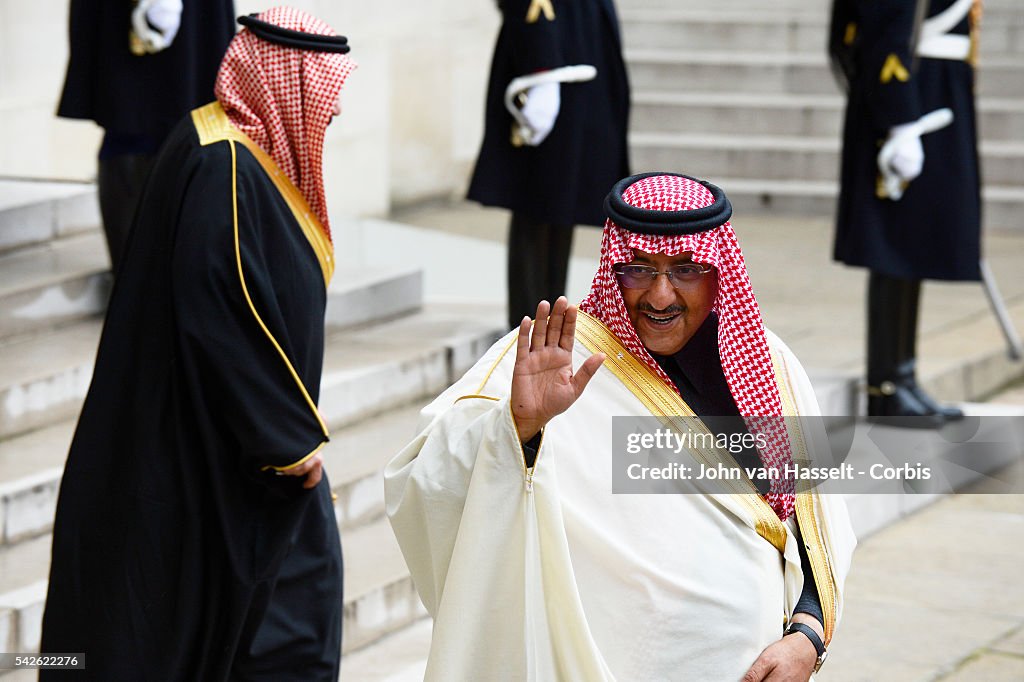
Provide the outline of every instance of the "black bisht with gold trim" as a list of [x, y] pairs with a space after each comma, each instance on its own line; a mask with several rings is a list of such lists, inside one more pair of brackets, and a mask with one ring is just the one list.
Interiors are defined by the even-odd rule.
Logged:
[[[280, 190], [258, 157], [241, 140], [217, 135], [232, 130], [216, 103], [197, 111], [173, 131], [149, 179], [111, 300], [93, 376], [66, 465], [55, 522], [52, 567], [42, 637], [43, 652], [84, 652], [90, 680], [222, 680], [259, 671], [270, 679], [336, 679], [340, 648], [342, 564], [338, 534], [327, 476], [313, 490], [303, 490], [301, 477], [277, 476], [271, 467], [286, 467], [320, 448], [328, 436], [316, 407], [323, 361], [328, 241], [301, 224], [291, 204], [302, 196]], [[312, 669], [294, 663], [314, 661]]]

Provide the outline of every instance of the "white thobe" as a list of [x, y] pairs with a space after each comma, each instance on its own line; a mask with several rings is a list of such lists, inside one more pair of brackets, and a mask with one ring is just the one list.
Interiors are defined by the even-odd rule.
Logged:
[[[779, 638], [804, 586], [794, 522], [784, 525], [750, 485], [733, 494], [612, 494], [612, 415], [644, 416], [685, 413], [687, 408], [675, 394], [624, 349], [603, 325], [581, 312], [573, 358], [576, 368], [594, 351], [609, 356], [576, 403], [546, 426], [534, 467], [527, 470], [509, 404], [516, 331], [497, 342], [465, 376], [424, 409], [422, 431], [385, 469], [387, 511], [419, 594], [434, 621], [427, 680], [738, 680], [764, 648]], [[801, 530], [807, 539], [830, 638], [842, 609], [841, 591], [855, 541], [841, 496], [809, 494], [798, 502]], [[818, 408], [805, 373], [788, 348], [769, 333], [786, 414], [816, 415]]]

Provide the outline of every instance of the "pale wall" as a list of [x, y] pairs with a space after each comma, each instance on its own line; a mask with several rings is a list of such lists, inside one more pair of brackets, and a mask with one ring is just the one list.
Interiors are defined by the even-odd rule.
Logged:
[[[329, 129], [325, 153], [325, 174], [331, 215], [385, 215], [393, 202], [405, 203], [438, 196], [457, 196], [463, 192], [482, 133], [484, 92], [492, 47], [500, 19], [493, 0], [382, 0], [374, 2], [327, 0], [296, 0], [290, 4], [318, 15], [349, 37], [359, 69], [350, 77], [343, 101], [344, 115]], [[92, 180], [101, 131], [92, 123], [57, 119], [54, 115], [67, 61], [67, 0], [0, 0], [0, 176]], [[235, 0], [238, 14], [258, 11], [272, 4]]]

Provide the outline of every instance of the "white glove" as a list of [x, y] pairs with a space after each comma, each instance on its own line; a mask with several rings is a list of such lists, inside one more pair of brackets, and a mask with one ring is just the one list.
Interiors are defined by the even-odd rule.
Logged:
[[895, 126], [890, 130], [889, 139], [892, 143], [892, 154], [888, 161], [889, 166], [902, 181], [909, 182], [913, 180], [921, 174], [924, 161], [924, 153], [920, 138], [917, 123], [913, 123]]
[[523, 116], [526, 120], [533, 132], [533, 136], [523, 141], [530, 146], [538, 146], [549, 135], [555, 124], [560, 108], [560, 82], [547, 82], [530, 87], [526, 92], [526, 101], [521, 110]]
[[876, 160], [881, 181], [878, 190], [878, 198], [887, 198], [893, 201], [900, 200], [908, 183], [920, 175], [923, 168], [924, 154], [920, 140], [920, 136], [942, 129], [954, 121], [954, 113], [948, 108], [940, 108], [924, 115], [918, 120], [891, 128], [889, 137], [880, 150]]
[[140, 41], [146, 53], [155, 53], [167, 48], [171, 45], [180, 27], [182, 8], [182, 0], [139, 0], [132, 14], [132, 27], [135, 35]]

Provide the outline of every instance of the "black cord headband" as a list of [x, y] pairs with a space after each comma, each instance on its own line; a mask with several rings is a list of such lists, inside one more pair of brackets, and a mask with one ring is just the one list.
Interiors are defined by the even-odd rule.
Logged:
[[[607, 196], [604, 203], [605, 213], [616, 225], [631, 232], [662, 236], [696, 234], [716, 228], [727, 222], [732, 215], [732, 206], [722, 189], [708, 182], [682, 174], [662, 172], [650, 172], [628, 177], [616, 183]], [[638, 181], [651, 176], [672, 176], [685, 178], [700, 183], [710, 191], [714, 200], [709, 206], [700, 209], [673, 211], [653, 210], [635, 207], [627, 203], [622, 197], [627, 188]]]
[[261, 39], [286, 46], [310, 51], [327, 52], [347, 54], [350, 50], [346, 36], [331, 36], [308, 33], [285, 28], [257, 19], [257, 13], [237, 18], [239, 23]]

